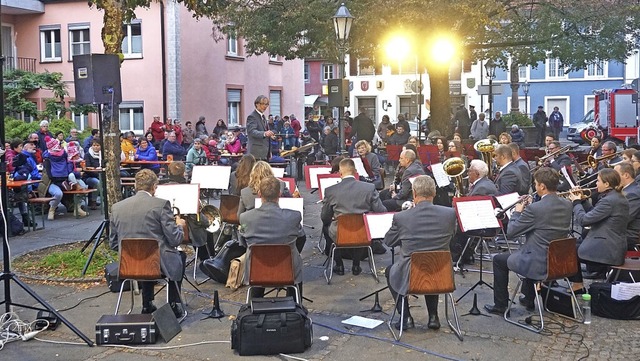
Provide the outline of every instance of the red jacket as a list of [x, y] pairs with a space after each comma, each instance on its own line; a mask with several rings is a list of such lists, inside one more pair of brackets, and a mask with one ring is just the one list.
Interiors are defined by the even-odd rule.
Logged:
[[153, 121], [151, 125], [151, 131], [155, 140], [160, 141], [164, 139], [164, 125], [162, 122], [158, 121]]

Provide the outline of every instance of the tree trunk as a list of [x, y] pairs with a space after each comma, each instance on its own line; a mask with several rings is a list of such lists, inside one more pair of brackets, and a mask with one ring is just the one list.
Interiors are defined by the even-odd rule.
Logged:
[[510, 68], [510, 75], [511, 99], [511, 105], [510, 114], [514, 114], [519, 112], [519, 65], [512, 61]]
[[429, 126], [430, 131], [438, 130], [444, 136], [452, 136], [454, 128], [452, 122], [452, 118], [450, 110], [449, 81], [448, 74], [448, 69], [439, 69], [434, 67], [434, 69], [429, 69], [428, 71], [430, 82], [431, 100], [431, 106]]
[[[119, 124], [119, 104], [105, 104], [103, 107], [103, 133], [106, 169], [105, 170], [105, 176], [107, 183], [107, 198], [110, 212], [111, 206], [122, 199], [120, 175], [120, 160], [121, 150], [119, 137], [120, 133]], [[115, 54], [121, 56], [121, 46], [124, 35], [122, 30], [122, 26], [124, 19], [124, 10], [127, 5], [117, 0], [108, 0], [103, 2], [104, 10], [102, 34], [102, 39], [105, 50], [105, 54]]]

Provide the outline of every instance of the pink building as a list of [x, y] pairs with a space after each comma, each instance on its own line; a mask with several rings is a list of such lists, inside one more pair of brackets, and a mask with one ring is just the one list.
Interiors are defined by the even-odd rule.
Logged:
[[305, 87], [304, 91], [305, 97], [305, 112], [321, 115], [327, 115], [327, 112], [331, 112], [331, 108], [327, 107], [328, 99], [328, 90], [327, 85], [328, 79], [339, 78], [338, 70], [339, 68], [337, 64], [333, 64], [323, 59], [311, 58], [306, 58], [304, 62], [304, 77]]
[[[125, 59], [121, 66], [122, 94], [123, 101], [120, 105], [120, 128], [141, 134], [149, 127], [153, 115], [181, 119], [183, 124], [188, 120], [195, 123], [202, 114], [206, 117], [208, 129], [212, 129], [219, 118], [230, 124], [244, 124], [247, 116], [254, 108], [253, 101], [260, 94], [268, 96], [271, 102], [269, 112], [273, 114], [302, 114], [304, 107], [303, 60], [288, 61], [267, 55], [249, 56], [245, 55], [242, 39], [218, 34], [219, 41], [214, 41], [212, 21], [205, 19], [195, 20], [184, 7], [171, 1], [163, 5], [153, 1], [149, 9], [136, 9], [136, 18], [129, 24], [123, 24], [126, 36], [122, 48]], [[73, 55], [104, 52], [101, 36], [103, 13], [81, 1], [2, 0], [2, 50], [7, 59], [5, 69], [18, 68], [39, 72], [60, 72], [68, 85], [69, 97], [67, 101], [72, 102], [75, 95], [73, 80]], [[93, 114], [87, 117], [73, 114], [79, 128], [97, 127], [97, 117]], [[36, 91], [31, 98], [41, 108], [51, 95], [44, 91]]]

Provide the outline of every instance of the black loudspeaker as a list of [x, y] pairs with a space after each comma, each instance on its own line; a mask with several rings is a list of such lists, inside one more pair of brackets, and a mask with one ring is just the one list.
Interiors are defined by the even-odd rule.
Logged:
[[118, 104], [122, 102], [121, 80], [120, 73], [120, 61], [118, 55], [106, 54], [87, 54], [73, 56], [74, 81], [75, 85], [75, 104], [102, 104], [111, 103]]
[[349, 81], [346, 79], [329, 79], [328, 82], [329, 91], [328, 100], [328, 105], [331, 107], [350, 107], [349, 94]]

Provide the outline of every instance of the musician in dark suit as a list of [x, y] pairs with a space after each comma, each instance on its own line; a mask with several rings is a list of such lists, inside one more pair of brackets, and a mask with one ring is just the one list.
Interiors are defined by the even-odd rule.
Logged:
[[401, 210], [402, 204], [406, 201], [412, 201], [412, 196], [411, 183], [410, 179], [419, 175], [425, 175], [424, 169], [422, 168], [421, 164], [417, 158], [416, 153], [411, 150], [405, 150], [400, 153], [399, 166], [404, 168], [402, 175], [400, 187], [397, 192], [390, 189], [387, 189], [380, 192], [380, 196], [386, 209], [391, 212]]
[[[155, 173], [148, 169], [142, 169], [135, 175], [135, 182], [136, 194], [113, 205], [110, 221], [110, 245], [112, 249], [117, 250], [123, 238], [152, 238], [158, 241], [160, 249], [162, 273], [172, 281], [176, 281], [179, 287], [176, 287], [174, 282], [169, 282], [169, 302], [176, 317], [182, 317], [184, 312], [180, 299], [180, 287], [184, 271], [185, 255], [175, 248], [183, 241], [183, 228], [186, 224], [184, 220], [174, 215], [169, 201], [153, 197], [158, 184], [158, 179]], [[143, 303], [142, 313], [151, 313], [157, 309], [153, 304], [155, 282], [141, 282]]]
[[[605, 141], [601, 147], [602, 157], [609, 156], [613, 155], [613, 154], [617, 153], [617, 147], [614, 141]], [[604, 168], [612, 167], [614, 165], [622, 161], [622, 157], [620, 155], [616, 155], [611, 158], [600, 162], [599, 163], [597, 169], [598, 171]]]
[[[598, 174], [596, 185], [600, 198], [593, 208], [587, 201], [583, 202], [578, 194], [574, 193], [570, 194], [570, 199], [573, 203], [573, 214], [576, 223], [583, 227], [590, 226], [591, 228], [579, 244], [578, 251], [578, 258], [581, 263], [585, 263], [589, 272], [603, 273], [612, 265], [623, 265], [627, 246], [627, 227], [629, 219], [629, 203], [620, 191], [621, 187], [621, 180], [619, 174], [611, 168], [603, 168]], [[578, 272], [576, 276], [569, 278], [574, 284], [574, 289], [582, 289], [582, 273]]]
[[[323, 223], [323, 230], [327, 243], [328, 250], [336, 238], [337, 232], [337, 219], [340, 215], [347, 214], [362, 214], [370, 212], [386, 212], [386, 209], [382, 203], [376, 190], [374, 184], [358, 181], [355, 178], [356, 171], [353, 159], [347, 158], [340, 161], [339, 166], [339, 170], [342, 180], [340, 183], [326, 188], [323, 203], [321, 214], [321, 219]], [[363, 258], [362, 249], [353, 249], [352, 271], [353, 275], [357, 275], [361, 273], [360, 261]], [[344, 268], [341, 250], [337, 249], [334, 258], [336, 263], [334, 268], [334, 272], [339, 275], [344, 275]]]
[[614, 168], [621, 178], [622, 193], [626, 198], [629, 204], [629, 221], [627, 225], [627, 244], [629, 250], [634, 250], [636, 245], [639, 243], [640, 229], [640, 186], [635, 181], [635, 171], [631, 163], [622, 162], [616, 165]]
[[517, 192], [521, 195], [528, 194], [531, 186], [531, 172], [529, 166], [526, 161], [524, 161], [520, 155], [520, 148], [517, 143], [511, 143], [507, 144], [511, 148], [513, 161], [518, 167], [520, 171], [521, 179], [521, 189]]
[[489, 313], [502, 314], [506, 311], [509, 300], [508, 292], [509, 270], [526, 277], [522, 287], [523, 297], [520, 297], [520, 302], [530, 310], [534, 309], [535, 294], [533, 281], [545, 279], [547, 275], [547, 257], [550, 241], [567, 237], [571, 222], [571, 203], [564, 199], [557, 196], [556, 192], [559, 181], [559, 173], [547, 167], [538, 170], [534, 176], [534, 181], [536, 192], [541, 197], [540, 201], [526, 205], [527, 202], [517, 204], [509, 221], [507, 235], [509, 239], [522, 235], [526, 238], [525, 244], [517, 251], [511, 254], [505, 253], [495, 255], [493, 259], [494, 283], [494, 304], [483, 306]]
[[479, 159], [475, 159], [470, 162], [469, 168], [467, 172], [469, 180], [469, 189], [468, 196], [493, 196], [497, 195], [497, 187], [492, 181], [488, 179], [488, 167], [486, 163]]
[[258, 160], [267, 160], [270, 156], [270, 142], [275, 133], [268, 126], [265, 115], [266, 110], [269, 105], [269, 99], [263, 95], [259, 95], [254, 102], [255, 109], [247, 118], [247, 123], [246, 130], [248, 138], [247, 148], [248, 152], [254, 156]]
[[[247, 259], [250, 259], [251, 246], [255, 244], [286, 244], [290, 246], [292, 255], [295, 281], [302, 295], [302, 259], [296, 245], [300, 239], [307, 240], [301, 224], [302, 215], [297, 211], [280, 208], [278, 203], [280, 195], [280, 181], [274, 177], [266, 177], [260, 183], [259, 192], [262, 202], [262, 206], [240, 214], [239, 220], [244, 238], [248, 247]], [[265, 289], [253, 288], [252, 297], [262, 297]], [[247, 262], [247, 276], [249, 273], [250, 262]]]
[[495, 182], [496, 186], [498, 189], [498, 195], [502, 195], [520, 191], [523, 187], [522, 182], [522, 176], [519, 167], [514, 163], [511, 148], [507, 145], [498, 145], [495, 150], [495, 159], [499, 169]]
[[[385, 273], [391, 294], [396, 303], [396, 308], [400, 314], [402, 305], [398, 301], [398, 294], [406, 295], [409, 284], [409, 276], [411, 253], [420, 251], [447, 250], [450, 242], [455, 232], [457, 222], [455, 212], [452, 208], [434, 205], [433, 201], [436, 191], [435, 181], [430, 176], [418, 176], [413, 183], [412, 190], [415, 207], [395, 214], [393, 218], [392, 226], [385, 236], [384, 243], [391, 247], [400, 246], [400, 255], [398, 260], [386, 269]], [[438, 295], [424, 296], [429, 316], [428, 329], [440, 329], [438, 314]], [[404, 301], [405, 319], [403, 323], [407, 328], [414, 327], [414, 323], [410, 312], [407, 297]], [[400, 322], [396, 322], [395, 328], [400, 329]]]

